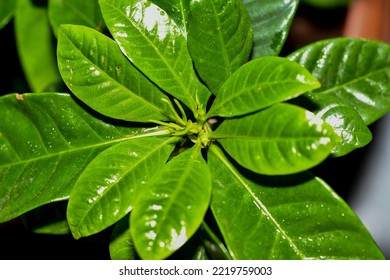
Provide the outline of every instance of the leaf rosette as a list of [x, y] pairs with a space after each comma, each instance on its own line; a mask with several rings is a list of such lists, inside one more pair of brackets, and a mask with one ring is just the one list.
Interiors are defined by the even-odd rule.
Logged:
[[[87, 26], [63, 24], [59, 27], [57, 55], [60, 74], [73, 95], [53, 93], [28, 95], [23, 100], [17, 95], [0, 98], [0, 110], [7, 121], [0, 124], [0, 172], [1, 194], [0, 199], [1, 221], [8, 220], [35, 207], [58, 200], [68, 200], [67, 221], [74, 238], [85, 237], [115, 226], [110, 249], [112, 258], [164, 259], [190, 248], [192, 258], [206, 258], [214, 256], [230, 259], [382, 258], [381, 253], [360, 221], [347, 206], [324, 182], [307, 172], [334, 152], [347, 153], [340, 130], [344, 128], [331, 123], [334, 115], [331, 110], [321, 115], [303, 104], [302, 100], [321, 90], [320, 79], [299, 58], [299, 53], [286, 58], [276, 56], [283, 44], [298, 1], [247, 1], [233, 0], [199, 1], [179, 0], [99, 0], [101, 14], [112, 38]], [[321, 109], [334, 101], [315, 99]], [[263, 3], [265, 14], [253, 12], [249, 7], [260, 7]], [[50, 176], [38, 175], [38, 171], [48, 166]], [[345, 112], [352, 115], [355, 109], [344, 102]], [[368, 133], [362, 129], [358, 139], [366, 142]], [[368, 122], [377, 117], [368, 118], [364, 109], [361, 113], [363, 121]], [[345, 250], [345, 240], [355, 245]], [[47, 106], [60, 110], [36, 110]], [[325, 91], [334, 91], [331, 83]], [[58, 185], [56, 189], [51, 188], [53, 181]], [[27, 207], [15, 211], [26, 202]], [[17, 121], [19, 129], [12, 129]], [[263, 21], [261, 28], [255, 22]]]

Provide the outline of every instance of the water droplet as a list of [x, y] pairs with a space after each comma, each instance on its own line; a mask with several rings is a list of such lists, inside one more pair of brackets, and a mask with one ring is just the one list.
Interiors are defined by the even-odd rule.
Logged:
[[154, 205], [156, 204], [152, 205], [149, 207], [151, 210], [158, 211], [162, 209], [163, 207], [160, 205]]
[[[154, 231], [150, 231], [146, 233], [145, 232], [145, 237], [150, 240], [155, 240], [155, 239], [157, 235]], [[154, 244], [152, 243], [153, 244], [148, 244], [150, 245]]]
[[105, 190], [107, 187], [108, 186], [99, 186], [99, 190], [98, 188], [97, 193], [100, 195], [102, 195]]
[[138, 157], [138, 153], [133, 151], [133, 152], [130, 153], [130, 156], [134, 157]]

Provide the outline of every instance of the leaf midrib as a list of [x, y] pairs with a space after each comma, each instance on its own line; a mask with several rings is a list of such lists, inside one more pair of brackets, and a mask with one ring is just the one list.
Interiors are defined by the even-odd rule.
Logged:
[[[181, 187], [176, 187], [174, 191], [171, 196], [169, 201], [165, 208], [166, 210], [162, 216], [161, 217], [161, 221], [166, 221], [168, 217], [168, 213], [170, 212], [169, 208], [170, 210], [176, 201], [181, 201], [177, 199], [178, 194], [183, 190], [184, 183], [189, 176], [190, 173], [200, 151], [200, 148], [195, 146], [195, 150], [192, 155], [190, 160], [186, 166], [178, 183], [176, 186], [180, 186]], [[156, 225], [155, 232], [157, 233], [157, 237], [162, 230], [163, 232], [163, 227], [159, 226], [158, 228]], [[164, 223], [159, 223], [162, 224]]]
[[360, 81], [360, 80], [364, 80], [370, 77], [370, 76], [374, 76], [381, 72], [383, 72], [390, 71], [390, 65], [387, 65], [382, 68], [380, 68], [372, 72], [368, 73], [365, 74], [365, 75], [357, 77], [341, 84], [330, 87], [323, 91], [322, 92], [320, 87], [320, 89], [315, 92], [317, 93], [324, 94], [331, 93], [338, 90], [353, 84]]
[[[243, 97], [241, 96], [243, 95], [247, 95], [249, 91], [250, 92], [257, 91], [264, 91], [264, 87], [269, 87], [277, 85], [281, 85], [285, 86], [292, 85], [297, 84], [295, 85], [306, 86], [315, 85], [315, 83], [301, 83], [296, 81], [298, 80], [283, 80], [279, 81], [275, 81], [256, 83], [250, 86], [245, 87], [240, 90], [232, 92], [235, 88], [236, 87], [227, 87], [230, 89], [227, 91], [223, 90], [223, 94], [221, 90], [221, 93], [217, 96], [221, 96], [222, 94], [230, 96], [227, 98], [225, 98], [225, 103], [235, 99]], [[236, 83], [237, 79], [235, 79], [234, 85], [236, 85]], [[288, 94], [287, 96], [291, 96], [291, 94]], [[282, 97], [286, 96], [286, 95], [281, 95]], [[296, 95], [297, 93], [293, 94]]]
[[108, 141], [90, 145], [79, 147], [75, 147], [75, 148], [64, 151], [60, 151], [49, 154], [40, 155], [40, 156], [33, 158], [22, 160], [4, 165], [0, 165], [0, 168], [7, 168], [31, 163], [57, 156], [62, 156], [66, 154], [72, 154], [70, 153], [80, 152], [84, 150], [95, 149], [108, 145], [117, 143], [133, 139], [153, 136], [155, 134], [153, 133], [146, 133], [144, 134], [140, 134], [128, 136], [123, 137]]
[[[154, 147], [150, 150], [146, 156], [141, 159], [138, 160], [136, 164], [132, 165], [124, 174], [122, 178], [132, 171], [138, 166], [143, 163], [156, 153], [159, 150], [170, 143], [176, 138], [174, 137], [170, 138], [169, 138], [165, 141], [156, 147]], [[79, 220], [78, 224], [77, 229], [80, 233], [80, 229], [81, 227], [82, 229], [84, 220], [89, 216], [89, 214], [94, 208], [101, 200], [104, 196], [100, 196], [98, 199], [94, 200], [92, 204], [89, 204], [90, 206], [85, 213], [83, 217]], [[112, 188], [116, 187], [118, 183], [114, 183], [116, 184], [113, 184], [105, 190], [105, 193], [108, 193]]]
[[[224, 38], [222, 34], [222, 28], [217, 28], [218, 32], [218, 37], [221, 43], [222, 47], [222, 54], [225, 66], [225, 67], [222, 68], [225, 69], [226, 73], [226, 77], [228, 77], [232, 75], [230, 61], [228, 56], [226, 46], [225, 48], [225, 43]], [[212, 7], [217, 24], [218, 27], [222, 27], [221, 26], [220, 18], [218, 16], [218, 12], [213, 1], [211, 1], [210, 4]]]
[[159, 50], [153, 43], [142, 31], [138, 25], [136, 24], [129, 18], [117, 7], [112, 5], [106, 1], [105, 2], [106, 4], [111, 6], [111, 8], [115, 10], [120, 14], [127, 20], [131, 22], [132, 26], [133, 26], [137, 29], [139, 33], [155, 51], [157, 54], [161, 59], [166, 66], [169, 71], [173, 76], [178, 83], [183, 93], [185, 93], [193, 108], [196, 108], [196, 103], [194, 99], [192, 97], [187, 86], [186, 85], [182, 80], [178, 74], [166, 60], [163, 55]]
[[315, 140], [320, 139], [327, 138], [331, 139], [331, 137], [325, 135], [317, 136], [311, 136], [303, 137], [305, 136], [295, 137], [290, 136], [288, 137], [264, 136], [258, 136], [260, 137], [252, 136], [239, 135], [227, 136], [216, 136], [210, 135], [209, 138], [211, 139], [222, 140], [245, 141], [266, 142], [274, 142], [295, 141], [300, 141]]
[[[166, 113], [162, 109], [158, 107], [153, 103], [145, 99], [141, 96], [137, 94], [136, 94], [130, 89], [126, 87], [126, 86], [115, 79], [108, 74], [105, 69], [102, 69], [99, 65], [95, 63], [78, 48], [68, 36], [64, 33], [69, 41], [79, 53], [83, 57], [93, 66], [102, 73], [103, 73], [106, 78], [108, 77], [108, 80], [114, 81], [116, 85], [123, 89], [125, 91], [130, 93], [131, 97], [136, 99], [141, 103], [152, 109], [160, 114], [164, 115], [165, 117]], [[126, 100], [122, 100], [122, 102], [124, 101]]]
[[301, 257], [301, 259], [305, 259], [306, 258], [304, 254], [300, 251], [298, 247], [292, 239], [290, 238], [282, 227], [268, 210], [268, 208], [261, 202], [244, 181], [234, 169], [230, 163], [222, 156], [220, 152], [215, 146], [216, 145], [212, 145], [211, 144], [210, 149], [228, 169], [233, 175], [240, 183], [245, 189], [252, 198], [253, 200], [269, 218], [269, 221], [271, 221], [275, 227], [279, 232], [288, 241], [295, 253]]

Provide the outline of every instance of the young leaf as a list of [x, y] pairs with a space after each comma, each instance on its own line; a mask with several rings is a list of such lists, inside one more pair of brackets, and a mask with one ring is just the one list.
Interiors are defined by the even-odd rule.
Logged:
[[355, 109], [351, 105], [337, 97], [332, 95], [327, 95], [312, 93], [308, 93], [299, 97], [291, 102], [305, 108], [314, 113], [332, 126], [334, 131], [341, 139], [332, 151], [332, 156], [342, 156], [347, 154], [358, 148], [365, 146], [371, 141], [372, 135], [369, 129]]
[[116, 222], [130, 212], [134, 205], [138, 194], [143, 188], [147, 187], [148, 182], [154, 173], [158, 172], [165, 163], [173, 150], [175, 138], [155, 137], [147, 137], [149, 138], [134, 139], [120, 143], [109, 148], [98, 155], [84, 170], [75, 184], [70, 196], [67, 213], [68, 222], [73, 235], [77, 239], [81, 237], [91, 235], [99, 232]]
[[299, 63], [308, 69], [312, 74], [316, 78], [320, 81], [322, 87], [314, 92], [319, 94], [330, 95], [334, 96], [350, 104], [360, 115], [367, 125], [372, 123], [389, 111], [390, 107], [390, 45], [385, 43], [361, 39], [343, 38], [338, 38], [317, 42], [298, 50], [289, 56], [288, 58]]
[[210, 136], [210, 138], [216, 139], [231, 156], [241, 165], [257, 173], [269, 175], [278, 175], [295, 173], [306, 170], [316, 165], [325, 159], [330, 153], [337, 142], [338, 138], [330, 125], [317, 118], [310, 112], [296, 106], [282, 103], [273, 106], [257, 113], [236, 119], [226, 119]]
[[211, 145], [208, 159], [208, 163], [212, 178], [212, 186], [213, 190], [211, 208], [227, 245], [234, 259], [384, 259], [383, 255], [362, 223], [356, 215], [340, 197], [327, 185], [319, 179], [309, 174], [299, 174], [298, 176], [276, 177], [258, 176], [252, 173], [245, 176], [238, 171], [228, 160], [216, 145]]
[[191, 17], [188, 36], [188, 47], [193, 60], [200, 76], [206, 83], [213, 93], [217, 93], [223, 83], [243, 64], [247, 61], [252, 49], [252, 42], [253, 36], [251, 24], [251, 20], [244, 6], [242, 5], [241, 0], [223, 0], [211, 1], [202, 0], [191, 3]]
[[274, 104], [290, 99], [308, 91], [319, 87], [320, 85], [305, 68], [296, 63], [291, 63], [287, 59], [278, 57], [263, 57], [248, 62], [239, 69], [223, 84], [221, 89], [207, 116], [214, 116], [229, 117], [238, 116], [254, 112]]
[[128, 61], [123, 55], [114, 41], [99, 32], [87, 27], [72, 25], [61, 25], [58, 36], [58, 63], [61, 74], [65, 82], [75, 95], [93, 109], [109, 117], [130, 121], [145, 122], [152, 120], [166, 120], [170, 110], [162, 100], [166, 96]]
[[48, 10], [50, 22], [55, 36], [57, 36], [58, 27], [62, 24], [76, 24], [90, 27], [95, 29], [99, 31], [103, 31], [106, 27], [98, 4], [98, 0], [90, 0], [86, 1], [74, 0], [49, 0], [48, 5]]
[[299, 0], [242, 0], [252, 20], [252, 25], [254, 33], [254, 42], [252, 57], [253, 58], [264, 56], [269, 56], [278, 55], [281, 50], [288, 35], [291, 24], [294, 18], [295, 13], [299, 3]]
[[134, 208], [130, 216], [131, 222], [131, 231], [138, 254], [144, 259], [163, 259], [169, 256], [184, 244], [196, 231], [201, 224], [204, 216], [209, 205], [211, 190], [209, 171], [201, 153], [201, 149], [200, 145], [195, 145], [194, 147], [178, 155], [168, 162], [166, 166], [156, 173], [148, 187], [144, 189], [139, 195]]
[[0, 160], [0, 222], [7, 221], [41, 205], [54, 201], [67, 199], [74, 184], [81, 173], [93, 158], [105, 149], [134, 135], [141, 133], [141, 129], [114, 126], [91, 115], [83, 108], [78, 105], [68, 94], [52, 93], [36, 94], [7, 95], [0, 98]]
[[41, 92], [46, 91], [51, 87], [59, 84], [62, 80], [57, 68], [55, 50], [52, 39], [52, 33], [49, 22], [46, 7], [38, 7], [33, 4], [31, 0], [18, 0], [15, 12], [15, 32], [18, 52], [22, 67], [30, 88], [33, 92]]
[[172, 18], [177, 25], [181, 30], [185, 37], [187, 37], [188, 29], [188, 25], [190, 13], [190, 0], [150, 0], [150, 1], [158, 6], [168, 14], [168, 16]]
[[188, 52], [186, 38], [180, 29], [172, 19], [159, 7], [147, 0], [101, 0], [100, 3], [105, 21], [112, 35], [119, 45], [122, 51], [130, 60], [138, 68], [162, 89], [181, 101], [186, 105], [195, 113], [199, 104], [206, 104], [210, 94], [206, 87], [201, 84], [196, 75], [192, 65], [192, 61]]

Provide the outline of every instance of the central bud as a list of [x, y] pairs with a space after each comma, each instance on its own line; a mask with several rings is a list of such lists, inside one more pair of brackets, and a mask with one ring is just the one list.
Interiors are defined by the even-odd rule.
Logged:
[[[210, 142], [208, 136], [210, 132], [211, 134], [211, 129], [208, 122], [201, 119], [197, 117], [197, 122], [193, 122], [192, 120], [188, 120], [184, 110], [181, 104], [175, 98], [174, 101], [180, 112], [181, 116], [180, 117], [174, 106], [170, 100], [165, 98], [161, 100], [168, 104], [171, 110], [170, 118], [172, 122], [156, 121], [151, 121], [157, 124], [161, 125], [167, 128], [171, 135], [176, 136], [186, 136], [194, 143], [200, 142], [204, 148], [208, 146]], [[206, 114], [201, 110], [199, 115], [199, 111], [197, 116], [203, 116]], [[197, 108], [201, 109], [201, 106]]]

